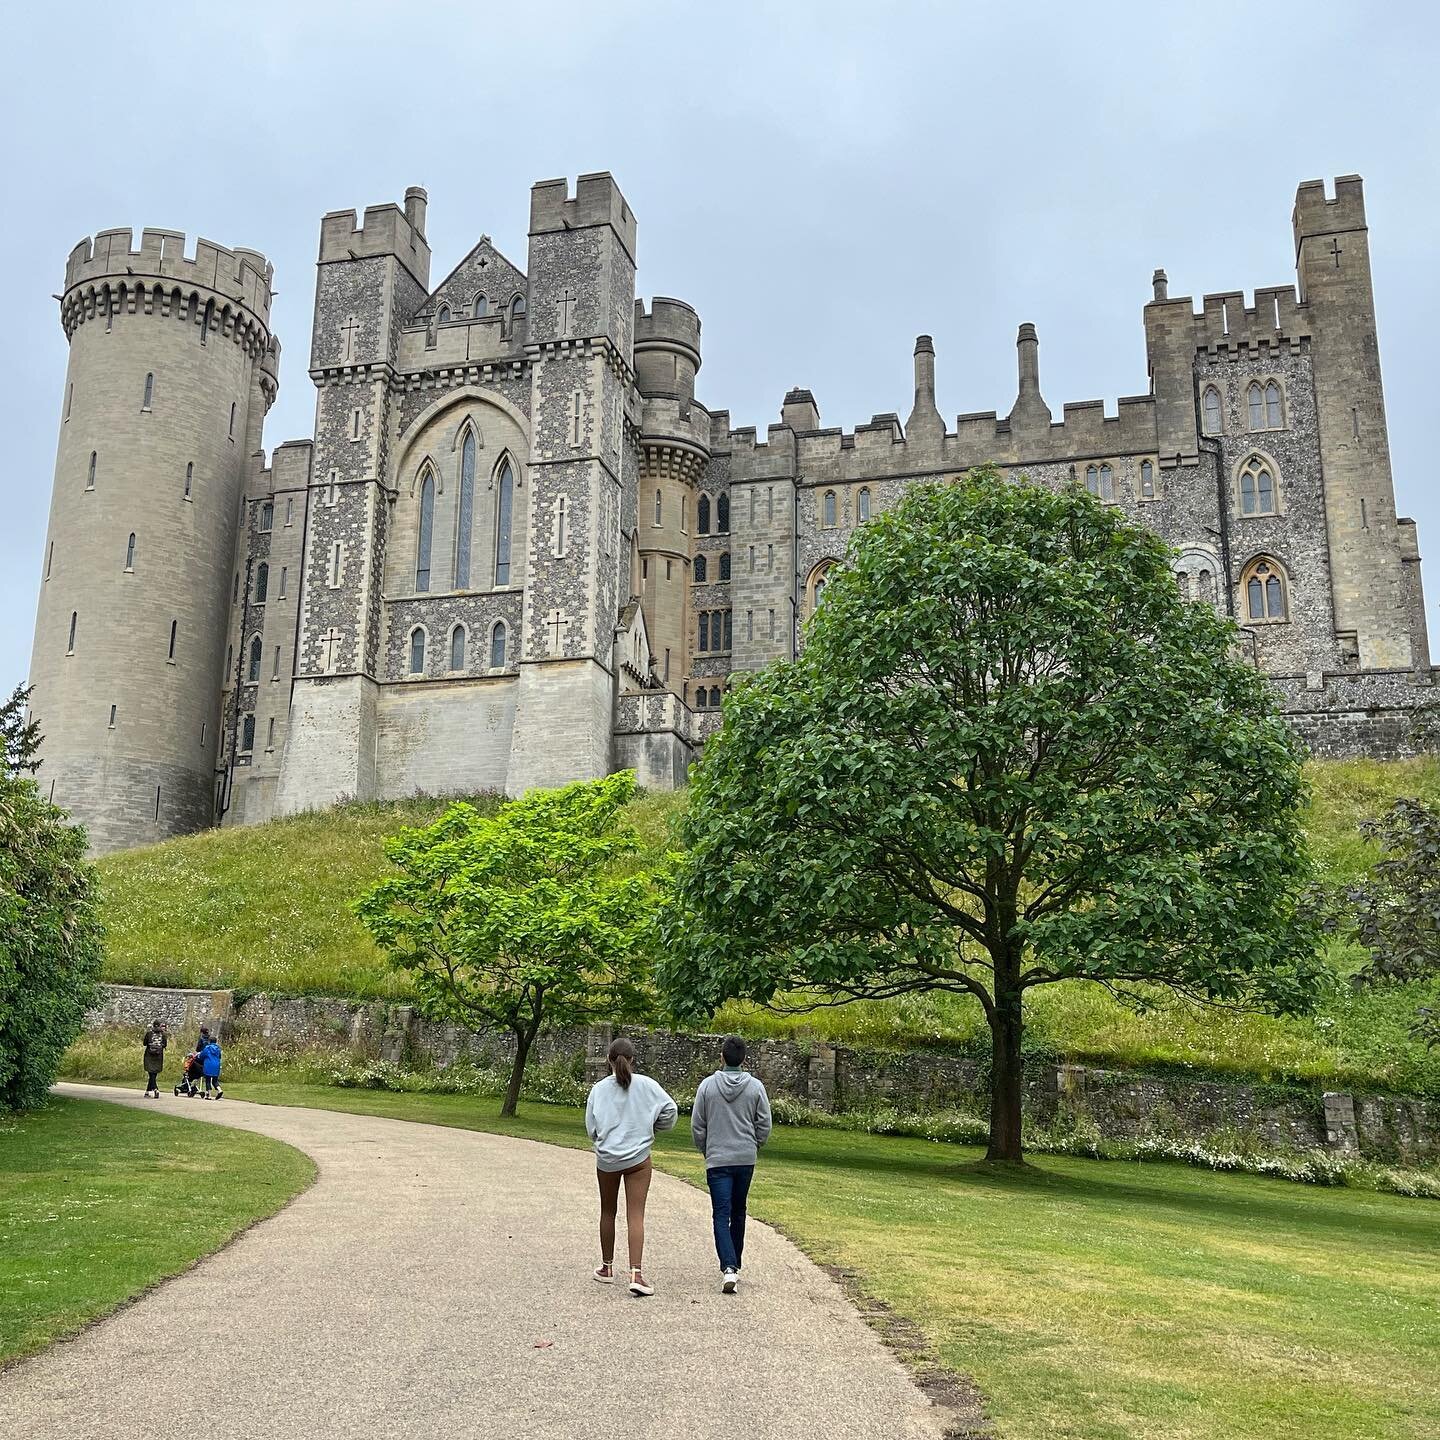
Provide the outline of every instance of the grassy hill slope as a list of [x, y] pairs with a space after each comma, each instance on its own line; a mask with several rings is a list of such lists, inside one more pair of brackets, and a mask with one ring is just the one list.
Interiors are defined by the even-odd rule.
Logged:
[[[409, 990], [403, 978], [392, 974], [347, 909], [347, 902], [387, 869], [381, 841], [402, 826], [425, 823], [440, 813], [445, 801], [420, 799], [396, 803], [355, 805], [247, 829], [214, 831], [101, 859], [109, 942], [105, 978], [124, 983], [225, 987], [278, 992], [404, 998]], [[1340, 994], [1317, 1015], [1296, 1021], [1232, 1014], [1172, 1003], [1138, 1016], [1094, 985], [1072, 984], [1033, 991], [1029, 1007], [1031, 1039], [1077, 1061], [1131, 1065], [1176, 1065], [1346, 1086], [1440, 1093], [1440, 1054], [1427, 1053], [1406, 1033], [1419, 998], [1416, 986]], [[1309, 771], [1315, 792], [1307, 828], [1326, 879], [1338, 883], [1363, 874], [1374, 854], [1356, 827], [1403, 794], [1440, 804], [1440, 761], [1315, 763]], [[716, 1022], [754, 1034], [810, 1033], [877, 1046], [966, 1045], [980, 1041], [984, 1020], [972, 1002], [939, 995], [880, 1005], [857, 1005], [792, 1019], [733, 1005]], [[659, 849], [683, 797], [655, 795], [636, 800], [630, 815], [648, 845]], [[1358, 957], [1337, 946], [1332, 958], [1341, 972], [1354, 968]]]

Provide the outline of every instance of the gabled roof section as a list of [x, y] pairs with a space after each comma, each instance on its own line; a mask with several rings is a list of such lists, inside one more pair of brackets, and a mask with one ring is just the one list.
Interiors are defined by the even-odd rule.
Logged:
[[473, 315], [472, 307], [477, 295], [484, 294], [489, 302], [490, 313], [496, 313], [509, 303], [514, 294], [527, 292], [527, 277], [493, 246], [488, 236], [482, 235], [473, 249], [431, 293], [420, 308], [410, 317], [412, 321], [430, 319], [443, 304], [449, 306], [455, 318]]

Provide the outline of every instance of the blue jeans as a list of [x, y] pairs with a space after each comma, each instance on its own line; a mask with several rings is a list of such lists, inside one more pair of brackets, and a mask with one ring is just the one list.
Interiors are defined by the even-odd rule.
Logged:
[[706, 1176], [712, 1203], [713, 1228], [717, 1253], [722, 1270], [739, 1270], [742, 1264], [746, 1221], [746, 1203], [755, 1167], [751, 1165], [730, 1165], [707, 1169]]

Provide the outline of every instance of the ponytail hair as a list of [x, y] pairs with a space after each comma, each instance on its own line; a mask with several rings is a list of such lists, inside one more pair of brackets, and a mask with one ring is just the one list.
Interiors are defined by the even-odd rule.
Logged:
[[607, 1060], [616, 1081], [621, 1088], [628, 1090], [634, 1073], [635, 1048], [628, 1039], [617, 1038], [610, 1044], [607, 1054]]

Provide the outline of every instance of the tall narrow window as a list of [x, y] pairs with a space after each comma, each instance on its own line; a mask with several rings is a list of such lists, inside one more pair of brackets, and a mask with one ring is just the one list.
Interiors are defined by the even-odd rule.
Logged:
[[214, 303], [211, 299], [206, 304], [200, 328], [199, 340], [202, 347], [207, 346], [208, 336], [214, 311]]
[[154, 377], [153, 373], [147, 373], [145, 378], [142, 405], [142, 410], [151, 410], [154, 391]]
[[267, 750], [273, 750], [274, 746], [275, 730], [275, 717], [271, 716], [268, 721], [267, 730]]
[[465, 668], [466, 658], [466, 631], [464, 626], [457, 624], [452, 630], [450, 640], [450, 670], [459, 672]]
[[263, 658], [263, 649], [261, 637], [257, 634], [250, 643], [247, 673], [248, 682], [258, 682]]
[[1141, 464], [1141, 497], [1145, 499], [1151, 499], [1155, 498], [1154, 469], [1152, 462], [1144, 459]]
[[415, 588], [417, 592], [427, 592], [430, 588], [432, 539], [433, 533], [435, 483], [432, 472], [427, 468], [421, 479], [419, 506], [417, 554], [415, 577]]
[[240, 576], [238, 569], [234, 574], [232, 585], [232, 604], [238, 604]]
[[287, 587], [288, 567], [282, 566], [276, 595], [280, 598], [284, 598], [287, 593]]
[[719, 567], [719, 580], [723, 582], [729, 581], [731, 577], [731, 568], [730, 553], [727, 551], [720, 554], [718, 563]]
[[826, 491], [823, 498], [822, 525], [829, 529], [837, 525], [837, 504], [835, 491]]
[[277, 645], [273, 648], [272, 669], [272, 681], [277, 681], [280, 677], [281, 655], [281, 647]]
[[723, 648], [729, 651], [732, 647], [732, 611], [728, 609], [723, 612]]
[[702, 494], [699, 498], [697, 504], [697, 534], [706, 535], [710, 533], [710, 501], [708, 496]]
[[410, 645], [409, 668], [411, 674], [419, 674], [424, 672], [425, 666], [425, 633], [422, 627], [417, 627], [410, 633]]
[[91, 451], [88, 464], [86, 489], [92, 491], [95, 487], [98, 455], [96, 451]]
[[750, 574], [755, 572], [755, 564], [756, 550], [754, 545], [748, 546], [748, 566]]
[[495, 579], [496, 586], [510, 584], [513, 499], [513, 474], [510, 463], [507, 459], [501, 465], [496, 484], [496, 534]]
[[693, 569], [693, 578], [696, 583], [705, 583], [707, 579], [707, 560], [705, 554], [698, 554], [695, 558]]
[[1259, 384], [1252, 382], [1247, 391], [1249, 426], [1250, 430], [1259, 430], [1265, 428], [1265, 411], [1263, 393]]
[[577, 390], [572, 394], [571, 437], [571, 447], [579, 447], [581, 443], [581, 427], [583, 398], [581, 392]]
[[1253, 622], [1283, 620], [1288, 617], [1286, 592], [1280, 568], [1276, 563], [1267, 559], [1261, 559], [1254, 562], [1246, 572], [1245, 585], [1247, 619]]
[[172, 619], [170, 627], [167, 660], [174, 662], [177, 640], [178, 620]]
[[746, 641], [753, 641], [754, 635], [753, 614], [753, 610], [746, 610]]
[[293, 496], [286, 499], [285, 519], [284, 524], [288, 527], [293, 524], [294, 504]]
[[117, 706], [113, 703], [110, 707], [109, 714], [108, 728], [114, 729], [116, 724], [117, 710]]
[[686, 533], [688, 524], [688, 495], [682, 495], [681, 500], [680, 529], [682, 533]]
[[1276, 513], [1275, 481], [1268, 464], [1258, 456], [1253, 456], [1245, 462], [1240, 475], [1241, 514], [1246, 515], [1263, 515]]
[[66, 655], [75, 653], [78, 619], [78, 612], [72, 612], [70, 620]]
[[1222, 407], [1220, 393], [1215, 386], [1207, 386], [1202, 396], [1202, 408], [1204, 433], [1213, 436], [1223, 433]]
[[1272, 429], [1282, 428], [1282, 416], [1281, 393], [1279, 385], [1273, 381], [1269, 381], [1265, 387], [1266, 427]]
[[328, 581], [329, 588], [338, 588], [341, 583], [343, 564], [343, 546], [341, 541], [335, 541], [332, 546], [330, 570]]
[[[154, 813], [154, 821], [158, 824], [160, 816], [161, 800], [161, 786], [157, 785], [155, 794]], [[253, 716], [252, 718], [252, 735], [253, 733]]]
[[507, 628], [503, 622], [497, 621], [492, 628], [490, 639], [490, 669], [501, 669], [506, 665], [507, 655]]
[[362, 412], [361, 407], [356, 407], [352, 410], [351, 427], [351, 442], [359, 441], [361, 432]]
[[696, 691], [695, 704], [695, 709], [704, 709], [707, 705], [707, 692], [705, 686], [699, 686]]
[[261, 504], [258, 529], [262, 533], [269, 533], [273, 528], [273, 517], [274, 511], [273, 502], [267, 501]]
[[242, 728], [241, 753], [253, 753], [255, 734], [255, 716], [247, 713], [244, 717]]
[[68, 421], [71, 415], [73, 404], [73, 395], [74, 385], [72, 381], [67, 387], [64, 419]]
[[568, 502], [565, 496], [559, 496], [555, 503], [553, 533], [553, 555], [557, 558], [564, 557], [568, 552]]
[[332, 507], [338, 503], [338, 471], [333, 467], [329, 473], [325, 500], [325, 504]]
[[234, 438], [237, 407], [236, 402], [232, 402], [230, 407], [228, 437], [232, 442]]
[[269, 568], [267, 563], [262, 562], [257, 566], [254, 589], [254, 600], [257, 604], [266, 602], [268, 591], [268, 584]]
[[658, 526], [662, 524], [662, 497], [661, 490], [657, 488], [654, 493], [654, 516], [653, 523]]
[[194, 462], [187, 463], [184, 486], [183, 498], [187, 500], [192, 500]]
[[136, 551], [136, 534], [131, 532], [128, 538], [124, 570], [128, 572], [133, 571]]
[[488, 301], [486, 296], [482, 293], [476, 295], [473, 305], [473, 314], [475, 318], [484, 318], [488, 313]]
[[461, 471], [457, 507], [454, 589], [466, 589], [470, 586], [476, 446], [474, 431], [468, 429], [462, 447]]
[[437, 316], [437, 324], [443, 324], [450, 323], [451, 313], [448, 306], [442, 305], [439, 309]]
[[749, 521], [752, 525], [756, 523], [757, 513], [757, 492], [752, 488], [749, 492]]
[[[730, 528], [729, 505], [728, 494], [722, 492], [717, 499], [716, 506], [716, 529], [718, 533], [728, 533]], [[752, 490], [752, 520], [754, 519], [753, 508], [754, 493]]]
[[1099, 494], [1101, 499], [1106, 502], [1114, 501], [1113, 470], [1110, 465], [1105, 464], [1100, 467], [1100, 485]]
[[524, 296], [518, 293], [513, 297], [510, 307], [510, 321], [512, 329], [519, 318], [526, 314], [526, 302]]
[[45, 578], [47, 582], [50, 577], [53, 561], [54, 542], [50, 541], [48, 545], [45, 572]]
[[870, 518], [871, 493], [868, 488], [862, 486], [857, 498], [857, 515], [860, 523], [868, 522]]

